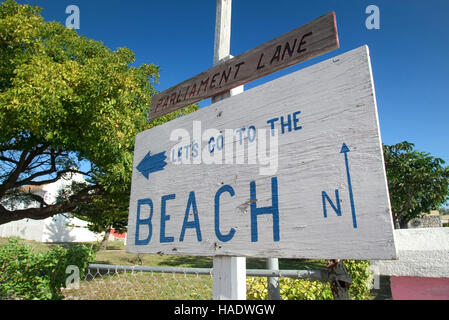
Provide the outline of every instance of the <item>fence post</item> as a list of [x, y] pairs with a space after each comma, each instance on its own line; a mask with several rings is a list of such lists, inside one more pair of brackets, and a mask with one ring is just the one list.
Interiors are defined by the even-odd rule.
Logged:
[[[242, 257], [215, 256], [213, 262], [213, 300], [246, 300], [246, 258]], [[232, 0], [217, 0], [216, 23], [215, 32], [214, 55], [214, 65], [218, 64], [230, 58], [231, 17], [232, 7]], [[217, 97], [212, 97], [212, 104], [233, 95], [237, 94], [243, 91], [243, 86], [242, 86]]]
[[[267, 278], [268, 290], [268, 300], [281, 300], [280, 293], [280, 278], [278, 277], [269, 277]], [[276, 258], [270, 258], [268, 259], [267, 260], [267, 269], [271, 270], [275, 270], [278, 271], [279, 269], [279, 260]]]

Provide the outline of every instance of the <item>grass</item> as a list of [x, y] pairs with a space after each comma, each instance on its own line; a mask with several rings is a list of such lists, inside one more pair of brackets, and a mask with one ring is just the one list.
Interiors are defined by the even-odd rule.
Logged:
[[[172, 267], [212, 268], [213, 264], [213, 257], [202, 257], [170, 255], [136, 254], [127, 253], [123, 250], [107, 250], [103, 251], [97, 252], [96, 259], [96, 263], [106, 264], [123, 265], [163, 266]], [[290, 269], [294, 270], [313, 269], [321, 269], [326, 268], [327, 264], [325, 260], [310, 260], [288, 259], [280, 259], [279, 262], [280, 269]], [[266, 259], [254, 258], [247, 258], [247, 269], [266, 269]]]
[[[193, 275], [168, 273], [114, 272], [103, 274], [97, 273], [91, 275], [90, 270], [84, 280], [80, 281], [78, 289], [63, 289], [63, 293], [66, 299], [75, 300], [146, 300], [197, 299], [212, 299], [212, 275]], [[137, 254], [126, 253], [124, 244], [120, 241], [109, 242], [105, 250], [97, 251], [94, 263], [100, 264], [178, 267], [212, 268], [213, 262], [213, 257], [200, 257], [169, 255]], [[328, 265], [326, 260], [279, 259], [280, 270], [302, 270], [306, 269], [313, 270], [325, 269]], [[43, 243], [26, 240], [20, 241], [27, 244], [37, 251], [47, 251], [57, 245], [68, 246], [72, 243]], [[247, 269], [266, 269], [266, 259], [247, 258]], [[8, 238], [0, 238], [0, 247], [7, 244]], [[100, 243], [84, 243], [98, 249]], [[251, 280], [247, 284], [248, 291], [252, 288]]]
[[192, 300], [208, 300], [212, 299], [212, 278], [208, 275], [191, 275], [164, 273], [127, 273], [117, 273], [113, 275], [101, 276], [85, 281], [81, 281], [78, 289], [63, 289], [63, 294], [67, 300]]
[[[208, 257], [169, 255], [141, 254], [132, 254], [126, 252], [123, 242], [119, 241], [115, 241], [107, 245], [107, 250], [97, 252], [96, 259], [96, 263], [104, 264], [123, 265], [163, 266], [172, 267], [201, 268], [212, 268], [213, 264], [213, 257]], [[326, 268], [327, 264], [326, 260], [311, 260], [289, 259], [280, 259], [279, 262], [280, 269], [286, 270], [321, 269]], [[247, 258], [247, 269], [266, 269], [266, 259], [256, 258]]]
[[[77, 300], [98, 300], [104, 299], [108, 300], [141, 299], [145, 300], [196, 299], [212, 299], [212, 279], [210, 275], [194, 275], [163, 273], [139, 273], [123, 272], [121, 273], [88, 275], [85, 280], [79, 282], [79, 289], [63, 289], [63, 293], [66, 299]], [[201, 257], [126, 253], [124, 244], [120, 241], [109, 242], [105, 250], [97, 251], [94, 263], [100, 264], [178, 267], [212, 268], [213, 262], [213, 257]], [[315, 260], [279, 259], [280, 270], [293, 269], [299, 270], [308, 269], [324, 269], [327, 265], [325, 260]], [[69, 246], [71, 243], [42, 243], [26, 240], [20, 241], [27, 244], [37, 251], [46, 251], [57, 245]], [[247, 258], [247, 269], [266, 269], [266, 259]], [[0, 238], [0, 246], [7, 244], [8, 238]], [[100, 243], [84, 243], [97, 249]]]
[[[171, 255], [143, 254], [126, 253], [124, 243], [120, 241], [112, 241], [107, 245], [106, 250], [97, 251], [94, 263], [99, 264], [124, 265], [159, 266], [171, 267], [202, 268], [212, 268], [213, 262], [213, 257], [206, 257]], [[326, 268], [327, 264], [326, 260], [312, 260], [290, 259], [279, 259], [279, 266], [281, 270], [302, 270], [307, 269], [314, 270]], [[53, 246], [60, 245], [67, 246], [71, 243], [43, 243], [27, 240], [21, 240], [21, 242], [28, 244], [35, 250], [40, 251], [49, 251]], [[247, 269], [266, 269], [266, 259], [258, 258], [247, 258]], [[4, 245], [8, 242], [8, 238], [0, 238], [0, 246]], [[93, 242], [89, 243], [83, 243], [98, 248], [99, 243]]]

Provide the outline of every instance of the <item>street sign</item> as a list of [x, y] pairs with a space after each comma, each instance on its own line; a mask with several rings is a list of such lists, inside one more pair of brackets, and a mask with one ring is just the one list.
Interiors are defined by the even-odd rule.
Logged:
[[216, 66], [153, 97], [151, 102], [149, 119], [152, 120], [204, 99], [221, 94], [234, 88], [269, 74], [328, 52], [338, 48], [339, 46], [335, 14], [332, 12], [315, 20], [288, 33]]
[[127, 240], [127, 252], [206, 256], [229, 256], [338, 259], [390, 259], [396, 257], [391, 214], [368, 47], [364, 46], [344, 54], [262, 85], [198, 111], [143, 132], [136, 137]]

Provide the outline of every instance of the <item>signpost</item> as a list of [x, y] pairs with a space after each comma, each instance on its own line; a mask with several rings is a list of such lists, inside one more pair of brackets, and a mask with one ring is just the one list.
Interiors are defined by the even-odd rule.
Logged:
[[[204, 99], [221, 94], [246, 83], [287, 67], [310, 59], [338, 48], [339, 46], [335, 14], [332, 12], [315, 20], [288, 33], [227, 61], [216, 65], [208, 70], [165, 91], [153, 97], [151, 104], [149, 119], [152, 120]], [[224, 31], [219, 37], [224, 36], [231, 31]]]
[[322, 259], [391, 259], [396, 257], [390, 208], [368, 47], [363, 47], [234, 96], [231, 90], [243, 92], [238, 86], [273, 72], [338, 48], [338, 38], [334, 13], [330, 13], [267, 43], [234, 58], [229, 57], [231, 0], [217, 0], [217, 16], [214, 67], [184, 82], [153, 97], [149, 119], [154, 119], [211, 96], [213, 104], [209, 107], [141, 133], [136, 137], [126, 250], [133, 253], [149, 253], [214, 257], [214, 299], [245, 299], [245, 257], [317, 258]]
[[[213, 259], [213, 300], [246, 300], [246, 257], [222, 256], [215, 256]], [[217, 0], [217, 9], [214, 48], [214, 57], [213, 62], [215, 66], [232, 58], [230, 54], [231, 28], [232, 0]], [[244, 91], [243, 85], [210, 99], [212, 104], [219, 101], [240, 93]]]
[[345, 54], [296, 72], [216, 103], [214, 105], [139, 134], [136, 139], [127, 245], [128, 252], [192, 255], [201, 256], [224, 256], [338, 259], [390, 259], [396, 256], [391, 215], [368, 48], [362, 47]]

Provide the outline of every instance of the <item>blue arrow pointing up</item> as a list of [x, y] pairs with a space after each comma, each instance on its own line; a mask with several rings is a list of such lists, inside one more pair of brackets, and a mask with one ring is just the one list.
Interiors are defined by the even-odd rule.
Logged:
[[350, 152], [350, 150], [345, 143], [343, 143], [342, 148], [340, 152], [341, 153], [345, 153]]
[[150, 173], [164, 170], [164, 168], [167, 164], [166, 160], [167, 158], [165, 151], [151, 156], [150, 152], [144, 157], [137, 167], [137, 169], [148, 181]]
[[353, 227], [357, 229], [357, 224], [356, 213], [355, 209], [353, 193], [351, 180], [349, 167], [348, 154], [350, 150], [344, 142], [343, 144], [340, 153], [344, 153], [345, 155], [345, 162], [347, 175], [348, 185], [349, 194], [351, 207], [353, 222]]

